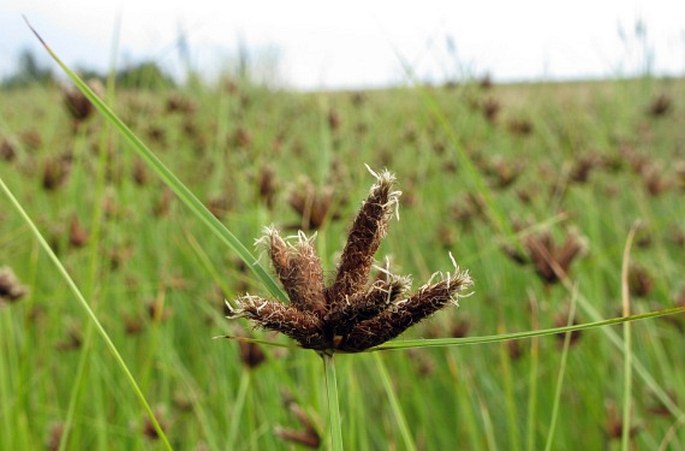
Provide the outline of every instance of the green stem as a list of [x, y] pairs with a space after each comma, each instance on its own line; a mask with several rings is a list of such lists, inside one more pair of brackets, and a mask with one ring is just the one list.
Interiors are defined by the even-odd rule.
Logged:
[[[529, 388], [527, 422], [527, 451], [534, 451], [536, 447], [535, 421], [537, 418], [538, 370], [539, 364], [539, 342], [538, 338], [531, 338], [529, 381], [528, 379]], [[538, 328], [537, 311], [537, 301], [531, 297], [532, 327], [533, 331]]]
[[243, 410], [245, 406], [245, 403], [251, 380], [251, 374], [250, 370], [244, 369], [242, 373], [241, 381], [239, 387], [235, 402], [234, 402], [232, 419], [227, 442], [229, 446], [228, 449], [233, 449], [238, 437], [241, 420], [245, 413]]
[[[630, 450], [630, 434], [632, 378], [632, 341], [631, 324], [627, 322], [623, 324], [624, 340], [624, 363], [623, 420], [621, 450], [626, 451]], [[623, 310], [623, 316], [630, 316], [630, 310], [629, 271], [630, 250], [639, 223], [634, 223], [628, 235], [624, 250], [623, 257], [621, 277], [621, 286]]]
[[377, 353], [374, 355], [378, 369], [378, 373], [389, 401], [391, 409], [394, 414], [396, 420], [404, 443], [404, 449], [411, 451], [415, 451], [417, 449], [410, 431], [407, 421], [395, 392], [393, 385], [386, 367], [380, 355]]
[[[556, 428], [557, 421], [561, 402], [561, 396], [570, 345], [572, 332], [565, 332], [560, 367], [555, 390], [553, 407], [551, 417], [549, 431], [545, 448], [546, 451], [551, 450]], [[571, 325], [574, 321], [577, 297], [577, 292], [574, 290], [572, 297], [570, 310], [567, 322], [567, 325]]]
[[336, 373], [333, 357], [333, 354], [322, 353], [325, 372], [325, 378], [328, 402], [330, 449], [334, 451], [343, 451], [343, 446], [342, 432]]

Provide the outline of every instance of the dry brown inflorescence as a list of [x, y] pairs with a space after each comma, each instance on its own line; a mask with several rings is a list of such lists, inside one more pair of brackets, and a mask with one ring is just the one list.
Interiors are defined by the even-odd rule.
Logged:
[[25, 296], [28, 290], [19, 280], [12, 269], [7, 266], [2, 266], [0, 269], [0, 306], [13, 303]]
[[556, 244], [549, 230], [527, 235], [523, 238], [523, 248], [527, 254], [521, 253], [513, 247], [505, 246], [504, 251], [514, 262], [521, 264], [532, 263], [538, 275], [545, 284], [555, 284], [567, 276], [572, 262], [586, 251], [588, 246], [586, 239], [574, 231], [569, 232], [561, 245]]
[[413, 295], [407, 295], [412, 279], [407, 276], [397, 276], [384, 269], [385, 276], [369, 282], [369, 275], [374, 263], [374, 255], [387, 231], [390, 219], [397, 214], [401, 192], [394, 189], [395, 176], [386, 170], [378, 174], [369, 169], [377, 180], [353, 222], [332, 283], [326, 287], [322, 265], [313, 245], [314, 236], [308, 238], [302, 231], [293, 239], [283, 239], [276, 228], [269, 227], [257, 242], [266, 247], [276, 274], [290, 300], [288, 304], [251, 295], [245, 295], [236, 301], [237, 309], [227, 304], [230, 318], [245, 316], [261, 327], [280, 332], [299, 342], [302, 347], [325, 352], [341, 351], [358, 352], [381, 344], [399, 335], [408, 328], [451, 303], [455, 304], [466, 289], [473, 284], [467, 271], [460, 271], [455, 262], [455, 271], [451, 273], [437, 273]]

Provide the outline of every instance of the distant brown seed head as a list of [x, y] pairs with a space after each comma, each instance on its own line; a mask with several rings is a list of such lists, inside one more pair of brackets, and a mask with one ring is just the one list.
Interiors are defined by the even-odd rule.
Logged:
[[[91, 114], [94, 108], [90, 101], [87, 98], [76, 86], [70, 85], [62, 89], [63, 100], [68, 112], [77, 123], [85, 121]], [[102, 96], [104, 92], [104, 87], [100, 81], [95, 79], [92, 79], [87, 82], [89, 86], [98, 96]]]
[[482, 111], [483, 115], [489, 122], [494, 123], [496, 120], [501, 108], [501, 104], [495, 99], [490, 97], [483, 102], [482, 107]]
[[337, 110], [333, 109], [331, 109], [328, 114], [328, 123], [331, 130], [337, 130], [340, 128], [341, 124], [341, 119], [340, 115]]
[[71, 168], [71, 162], [68, 158], [60, 157], [53, 157], [46, 160], [43, 167], [42, 184], [43, 188], [47, 191], [53, 191], [60, 187], [68, 178]]
[[[568, 313], [564, 312], [556, 316], [554, 323], [555, 327], [563, 327], [568, 325]], [[582, 335], [582, 331], [578, 330], [570, 332], [570, 345], [572, 346], [576, 344]], [[562, 333], [555, 335], [561, 345], [563, 343], [565, 339], [566, 333]], [[571, 325], [575, 325], [580, 324], [575, 317], [572, 320]]]
[[266, 360], [266, 356], [259, 345], [255, 343], [242, 342], [239, 342], [240, 352], [241, 359], [248, 368], [253, 369], [257, 367], [261, 364]]
[[41, 134], [37, 130], [33, 129], [27, 129], [20, 134], [20, 138], [22, 143], [27, 149], [32, 150], [36, 150], [43, 146], [43, 140]]
[[70, 222], [69, 231], [69, 245], [74, 248], [80, 248], [86, 245], [89, 237], [89, 233], [78, 217], [79, 216], [73, 216]]
[[197, 109], [197, 104], [192, 100], [178, 93], [174, 93], [167, 98], [166, 105], [166, 111], [170, 113], [179, 112], [177, 113], [190, 114], [194, 113]]
[[321, 438], [314, 423], [310, 418], [306, 411], [301, 407], [289, 393], [284, 393], [284, 402], [285, 406], [300, 425], [302, 429], [297, 430], [278, 426], [275, 430], [275, 434], [284, 441], [293, 443], [304, 447], [316, 449], [320, 447], [321, 442]]
[[634, 296], [639, 297], [647, 297], [651, 292], [654, 284], [652, 275], [649, 272], [645, 267], [637, 264], [631, 264], [628, 274], [628, 284], [630, 293]]
[[275, 172], [270, 166], [263, 166], [260, 171], [258, 178], [259, 197], [263, 200], [269, 209], [273, 209], [278, 188], [278, 183]]
[[661, 94], [655, 98], [650, 105], [648, 112], [652, 117], [659, 117], [664, 116], [671, 111], [673, 102], [670, 96], [666, 94]]
[[507, 124], [507, 128], [509, 132], [513, 135], [518, 136], [526, 136], [532, 134], [533, 130], [533, 124], [529, 121], [525, 119], [510, 119]]
[[[617, 407], [614, 402], [609, 402], [607, 406], [607, 417], [605, 425], [605, 433], [610, 440], [620, 440], [622, 436], [624, 427], [622, 415], [620, 415]], [[639, 427], [633, 424], [630, 428], [629, 435], [630, 438], [634, 437], [639, 431]]]
[[64, 434], [64, 424], [61, 422], [54, 422], [50, 424], [46, 441], [45, 446], [48, 451], [56, 451], [59, 449], [63, 434]]
[[526, 235], [523, 239], [524, 256], [512, 247], [505, 246], [504, 251], [513, 261], [520, 264], [529, 263], [533, 264], [539, 277], [547, 284], [553, 284], [558, 282], [563, 278], [567, 276], [572, 262], [586, 250], [587, 246], [586, 240], [573, 231], [568, 233], [562, 245], [556, 245], [548, 230], [534, 234]]
[[13, 270], [8, 266], [0, 267], [0, 306], [5, 303], [12, 303], [17, 301], [27, 294], [28, 290], [25, 286], [20, 283]]
[[[146, 438], [151, 440], [155, 440], [159, 439], [159, 435], [153, 424], [152, 420], [148, 417], [146, 417], [143, 423], [142, 429], [142, 433]], [[157, 418], [160, 426], [162, 430], [166, 432], [169, 426], [169, 422], [166, 417], [166, 409], [161, 406], [157, 406], [154, 410], [155, 417]]]
[[336, 203], [340, 201], [334, 195], [334, 191], [332, 186], [326, 186], [319, 188], [315, 187], [311, 182], [305, 180], [290, 194], [289, 203], [292, 208], [299, 214], [301, 219], [300, 228], [306, 231], [319, 229], [327, 220], [336, 219], [340, 216], [336, 210], [335, 212]]
[[15, 148], [10, 141], [4, 139], [0, 144], [0, 159], [8, 162], [13, 161], [16, 155], [16, 151]]

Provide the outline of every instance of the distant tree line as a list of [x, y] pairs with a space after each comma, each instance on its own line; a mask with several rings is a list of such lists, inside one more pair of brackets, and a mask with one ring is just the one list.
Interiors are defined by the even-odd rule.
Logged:
[[[154, 61], [146, 60], [125, 67], [116, 71], [115, 75], [117, 86], [125, 88], [137, 88], [152, 89], [173, 87], [175, 83], [172, 77], [167, 73]], [[40, 64], [32, 51], [27, 49], [21, 52], [18, 58], [16, 71], [0, 81], [0, 88], [6, 90], [17, 89], [35, 85], [50, 85], [56, 83], [57, 78], [51, 68]], [[76, 70], [82, 77], [88, 79], [95, 78], [104, 82], [108, 75], [91, 69]]]

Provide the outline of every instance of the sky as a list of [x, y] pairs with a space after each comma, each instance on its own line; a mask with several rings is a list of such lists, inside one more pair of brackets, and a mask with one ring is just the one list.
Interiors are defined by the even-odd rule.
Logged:
[[[582, 0], [562, 2], [525, 0], [509, 1], [447, 1], [425, 0], [418, 2], [351, 0], [344, 2], [255, 0], [236, 2], [229, 0], [58, 0], [0, 0], [0, 78], [12, 74], [20, 51], [33, 48], [44, 64], [50, 63], [21, 17], [25, 16], [67, 64], [104, 71], [114, 63], [118, 67], [152, 58], [178, 77], [183, 77], [189, 65], [210, 79], [222, 70], [235, 67], [240, 49], [245, 47], [255, 77], [281, 86], [302, 89], [358, 88], [408, 83], [407, 66], [420, 80], [438, 83], [451, 79], [489, 74], [495, 81], [574, 79], [638, 75], [649, 69], [654, 74], [685, 75], [685, 2], [681, 0]], [[180, 52], [179, 40], [187, 52]]]

